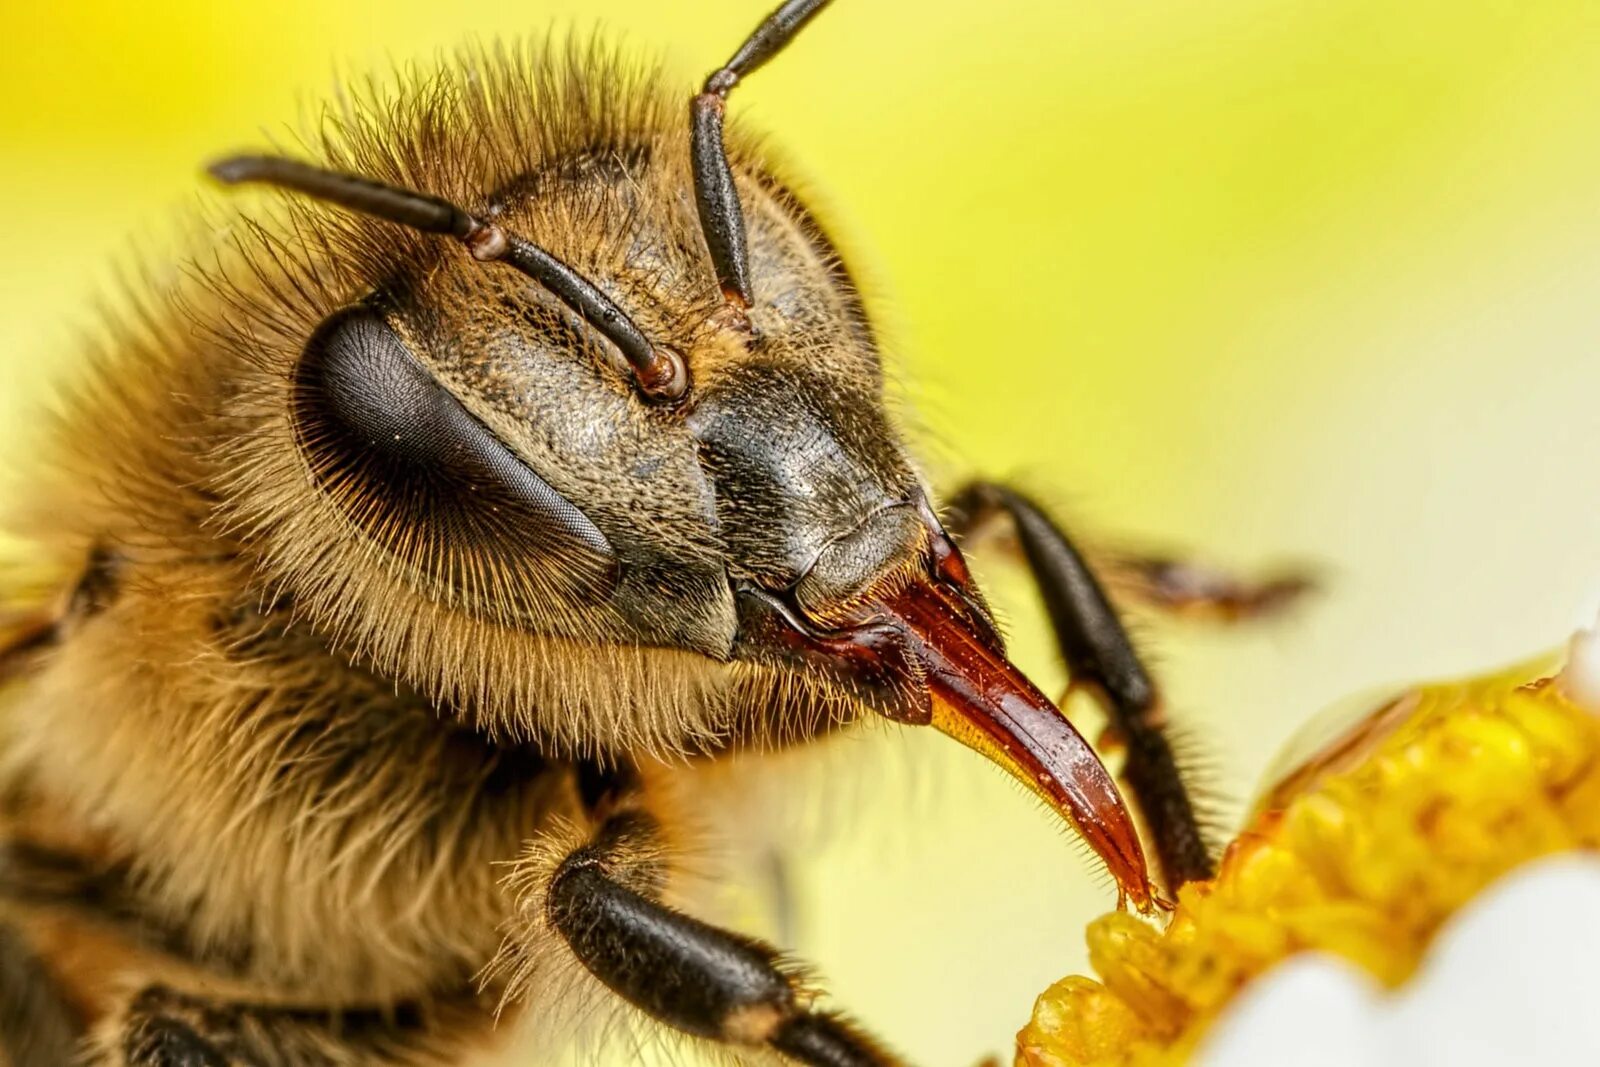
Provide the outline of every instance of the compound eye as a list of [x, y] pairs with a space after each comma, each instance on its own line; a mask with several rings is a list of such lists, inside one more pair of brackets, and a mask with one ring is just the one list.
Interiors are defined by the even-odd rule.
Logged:
[[603, 597], [615, 582], [616, 560], [610, 543], [589, 518], [530, 469], [428, 372], [377, 310], [361, 307], [340, 311], [323, 323], [309, 341], [295, 371], [291, 407], [297, 441], [318, 486], [362, 532], [426, 583], [437, 600], [462, 601], [479, 612], [525, 619], [553, 592]]

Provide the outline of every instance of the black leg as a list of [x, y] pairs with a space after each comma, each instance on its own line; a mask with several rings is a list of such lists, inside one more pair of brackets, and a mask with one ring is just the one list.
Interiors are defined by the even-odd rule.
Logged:
[[543, 899], [549, 925], [564, 939], [583, 966], [613, 992], [658, 1021], [690, 1034], [731, 1045], [778, 1050], [800, 1063], [828, 1067], [886, 1067], [897, 1061], [853, 1027], [831, 1014], [811, 1010], [808, 1000], [772, 949], [755, 940], [720, 929], [684, 915], [658, 901], [662, 877], [655, 819], [639, 810], [621, 810], [607, 818], [593, 841], [571, 852], [554, 871]]
[[[1243, 576], [1195, 559], [1169, 554], [1079, 544], [1078, 549], [1116, 604], [1134, 604], [1187, 620], [1230, 625], [1269, 618], [1289, 612], [1321, 587], [1316, 569], [1303, 566], [1281, 566], [1259, 576]], [[1021, 557], [1021, 542], [1012, 529], [980, 522], [980, 528], [966, 531], [971, 544]]]
[[1075, 686], [1088, 686], [1099, 695], [1127, 749], [1123, 775], [1148, 821], [1164, 876], [1171, 887], [1212, 876], [1213, 866], [1192, 799], [1163, 728], [1159, 694], [1099, 583], [1063, 531], [1028, 498], [1006, 487], [976, 482], [957, 495], [950, 508], [949, 529], [958, 539], [993, 515], [1008, 514], [1050, 616], [1057, 642]]

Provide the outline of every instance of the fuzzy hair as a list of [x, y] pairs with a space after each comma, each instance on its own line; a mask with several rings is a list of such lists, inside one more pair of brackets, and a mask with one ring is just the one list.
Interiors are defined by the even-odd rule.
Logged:
[[[527, 881], [505, 891], [499, 865], [566, 847], [583, 819], [565, 760], [681, 755], [744, 740], [807, 734], [847, 712], [808, 678], [623, 639], [605, 611], [577, 612], [547, 575], [481, 559], [444, 592], [418, 575], [418, 552], [385, 551], [336, 492], [321, 491], [295, 434], [287, 400], [297, 359], [319, 322], [380, 288], [436, 286], [463, 307], [527, 285], [469, 262], [446, 241], [290, 198], [248, 216], [232, 205], [208, 210], [198, 247], [179, 276], [144, 275], [130, 310], [111, 321], [3, 526], [22, 546], [15, 581], [0, 591], [4, 782], [29, 802], [43, 844], [127, 866], [141, 904], [209, 966], [206, 987], [264, 1002], [390, 1003], [470, 984], [519, 920]], [[324, 114], [299, 147], [327, 165], [445, 196], [476, 212], [496, 212], [575, 267], [649, 289], [640, 324], [687, 353], [699, 382], [738, 371], [738, 353], [703, 323], [721, 302], [688, 199], [687, 90], [595, 43], [470, 49], [436, 73], [408, 74], [399, 88], [360, 85]], [[771, 357], [814, 372], [823, 363], [838, 390], [881, 397], [883, 382], [865, 316], [832, 246], [765, 150], [730, 126], [730, 153], [744, 193], [757, 271], [797, 272], [811, 287], [756, 312], [796, 324], [797, 340]], [[689, 558], [716, 558], [716, 538], [694, 528], [670, 491], [654, 506], [578, 471], [552, 477], [556, 489], [653, 531]], [[625, 168], [633, 200], [563, 179], [574, 160], [647, 160]], [[471, 412], [498, 434], [531, 451], [541, 444], [491, 404]], [[650, 204], [665, 250], [639, 249], [633, 203]], [[644, 443], [636, 422], [616, 422], [619, 439]], [[17, 636], [41, 632], [56, 639], [39, 651]], [[517, 617], [496, 608], [511, 599], [531, 608]], [[522, 946], [527, 959], [548, 958], [548, 948]], [[110, 1028], [126, 1015], [103, 1003]]]
[[[205, 226], [215, 239], [193, 257], [182, 280], [143, 294], [132, 314], [118, 321], [65, 410], [50, 461], [24, 495], [33, 505], [11, 525], [67, 575], [96, 547], [119, 553], [129, 570], [213, 560], [221, 578], [308, 623], [348, 661], [413, 686], [495, 735], [539, 742], [551, 754], [683, 753], [721, 742], [763, 687], [794, 689], [794, 679], [625, 639], [603, 609], [579, 610], [564, 601], [553, 577], [562, 561], [509, 561], [479, 554], [458, 565], [444, 590], [419, 575], [416, 562], [441, 546], [389, 552], [351, 519], [367, 504], [317, 489], [285, 398], [299, 354], [320, 321], [378, 288], [428, 284], [450, 290], [453, 307], [490, 303], [518, 281], [467, 262], [447, 241], [289, 197], [258, 218], [214, 207]], [[327, 165], [442, 195], [477, 211], [490, 211], [501, 191], [525, 186], [575, 159], [650, 157], [642, 201], [682, 200], [689, 185], [683, 96], [653, 70], [630, 64], [600, 44], [567, 43], [464, 51], [456, 63], [391, 90], [367, 83], [324, 114], [306, 145]], [[520, 229], [582, 271], [631, 270], [632, 283], [656, 287], [642, 324], [690, 352], [698, 380], [710, 380], [737, 358], [703, 325], [721, 299], [703, 252], [640, 276], [636, 209], [578, 183], [554, 183], [517, 217]], [[799, 229], [816, 223], [773, 176], [783, 168], [733, 128], [729, 151], [756, 206], [749, 221], [757, 260], [802, 256], [812, 277], [848, 280], [827, 242]], [[615, 480], [568, 466], [549, 480], [598, 516], [623, 516], [692, 559], [713, 560], [719, 547], [678, 501], [688, 497], [664, 477], [650, 500], [624, 494]], [[830, 371], [868, 395], [882, 393], [876, 357], [853, 362], [825, 352], [829, 341], [866, 330], [859, 306], [847, 298], [830, 307], [801, 306], [809, 326], [844, 319], [833, 334], [824, 329], [787, 357], [797, 365], [831, 361]], [[692, 208], [681, 202], [659, 212], [672, 247], [700, 249]], [[538, 449], [528, 429], [488, 406], [472, 412], [503, 438]], [[607, 429], [645, 452], [650, 429], [621, 419]], [[531, 620], [503, 610], [511, 602], [533, 612]]]

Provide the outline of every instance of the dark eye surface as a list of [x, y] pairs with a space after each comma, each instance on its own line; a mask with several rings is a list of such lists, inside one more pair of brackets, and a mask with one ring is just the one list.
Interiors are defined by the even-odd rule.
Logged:
[[524, 464], [427, 371], [377, 311], [358, 307], [333, 315], [312, 336], [296, 369], [292, 405], [296, 436], [317, 483], [365, 534], [436, 585], [438, 595], [525, 614], [552, 582], [596, 596], [608, 590], [615, 576], [615, 556], [605, 536], [588, 517]]

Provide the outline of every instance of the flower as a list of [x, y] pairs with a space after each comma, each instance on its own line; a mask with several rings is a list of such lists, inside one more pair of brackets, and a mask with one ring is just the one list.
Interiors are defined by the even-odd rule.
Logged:
[[[1586, 632], [1575, 639], [1566, 668], [1554, 677], [1530, 665], [1471, 681], [1419, 687], [1384, 705], [1269, 790], [1242, 833], [1227, 847], [1214, 880], [1183, 886], [1164, 929], [1122, 911], [1102, 916], [1088, 927], [1089, 958], [1098, 980], [1070, 976], [1045, 991], [1018, 1039], [1018, 1067], [1151, 1067], [1189, 1062], [1198, 1054], [1214, 1067], [1263, 1062], [1226, 1051], [1263, 1045], [1240, 1037], [1242, 1020], [1271, 1018], [1278, 1028], [1289, 1015], [1250, 1013], [1280, 983], [1303, 994], [1309, 981], [1323, 992], [1298, 1003], [1354, 1018], [1404, 1015], [1387, 1002], [1419, 972], [1442, 925], [1503, 875], [1537, 858], [1596, 847], [1600, 832], [1600, 636]], [[1293, 956], [1296, 962], [1250, 990], [1238, 1012], [1208, 1037], [1248, 984]], [[1585, 922], [1600, 901], [1599, 867], [1587, 908]], [[1353, 1022], [1338, 1029], [1340, 1039], [1367, 1033]], [[1600, 981], [1600, 954], [1588, 982]], [[1344, 1062], [1390, 1062], [1375, 1052], [1372, 1058]], [[1306, 1023], [1307, 1049], [1317, 1030]]]

